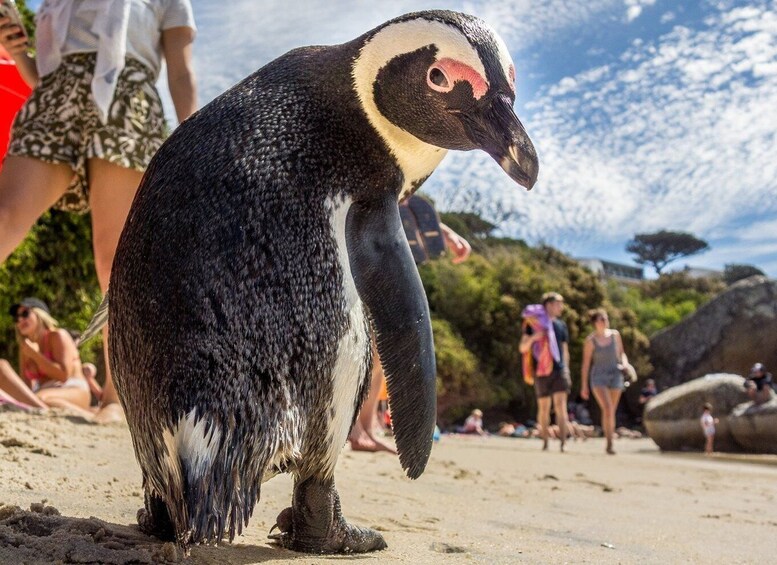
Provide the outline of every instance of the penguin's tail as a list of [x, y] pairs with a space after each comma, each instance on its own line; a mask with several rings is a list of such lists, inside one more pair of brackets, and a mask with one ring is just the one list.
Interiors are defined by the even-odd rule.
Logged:
[[106, 292], [100, 305], [95, 313], [86, 329], [76, 342], [76, 346], [79, 347], [99, 333], [102, 328], [107, 325], [109, 312], [109, 298], [108, 289]]
[[219, 543], [226, 534], [231, 542], [245, 527], [259, 498], [262, 473], [266, 463], [266, 457], [253, 451], [244, 457], [240, 457], [241, 450], [232, 445], [231, 438], [222, 436], [218, 426], [204, 418], [198, 418], [195, 410], [182, 419], [165, 439], [166, 457], [154, 461], [161, 464], [151, 475], [159, 480], [150, 485], [164, 501], [179, 545], [185, 549], [200, 543]]

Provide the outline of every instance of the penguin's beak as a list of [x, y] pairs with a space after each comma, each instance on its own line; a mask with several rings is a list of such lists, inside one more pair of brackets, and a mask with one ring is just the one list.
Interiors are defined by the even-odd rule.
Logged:
[[469, 139], [480, 148], [492, 156], [507, 174], [519, 184], [530, 190], [536, 182], [539, 166], [536, 151], [525, 129], [513, 111], [510, 98], [504, 95], [497, 95], [486, 102], [485, 106], [473, 112], [459, 114]]

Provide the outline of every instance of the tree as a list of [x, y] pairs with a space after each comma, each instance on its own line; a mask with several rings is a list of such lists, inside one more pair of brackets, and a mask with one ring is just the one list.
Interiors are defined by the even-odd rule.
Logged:
[[740, 280], [756, 275], [766, 276], [764, 272], [758, 268], [754, 266], [746, 264], [726, 264], [724, 268], [724, 280], [727, 285], [731, 285]]
[[678, 259], [705, 251], [709, 249], [708, 243], [688, 233], [662, 230], [658, 232], [635, 235], [634, 239], [627, 243], [626, 251], [635, 255], [634, 260], [639, 264], [647, 264], [653, 266], [659, 276], [666, 265]]

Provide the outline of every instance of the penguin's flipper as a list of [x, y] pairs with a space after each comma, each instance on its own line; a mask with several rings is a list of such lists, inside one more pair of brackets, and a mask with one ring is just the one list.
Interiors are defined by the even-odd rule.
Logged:
[[354, 201], [349, 210], [345, 230], [349, 261], [357, 292], [366, 306], [376, 337], [378, 351], [386, 376], [392, 414], [393, 429], [401, 464], [409, 478], [418, 478], [424, 470], [431, 451], [433, 433], [436, 421], [436, 369], [431, 325], [428, 305], [422, 284], [404, 233], [395, 196], [387, 195], [381, 199], [364, 202]]

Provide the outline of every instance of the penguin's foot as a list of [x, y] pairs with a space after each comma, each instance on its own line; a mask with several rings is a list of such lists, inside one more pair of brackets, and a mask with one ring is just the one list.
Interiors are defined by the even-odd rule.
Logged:
[[[385, 549], [387, 546], [381, 534], [371, 529], [357, 527], [347, 523], [341, 514], [339, 498], [332, 482], [320, 482], [312, 479], [296, 484], [294, 496], [294, 507], [287, 508], [280, 513], [269, 537], [285, 548], [300, 552], [324, 554], [345, 553], [361, 553]], [[281, 531], [276, 534], [271, 533], [276, 527]]]

